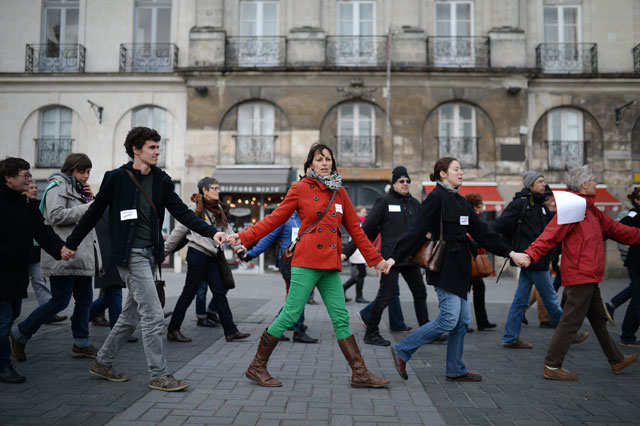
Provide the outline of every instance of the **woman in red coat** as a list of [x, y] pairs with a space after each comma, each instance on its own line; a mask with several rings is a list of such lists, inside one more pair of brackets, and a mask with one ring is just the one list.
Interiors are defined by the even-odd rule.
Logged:
[[[379, 273], [385, 269], [386, 263], [364, 234], [353, 206], [341, 182], [332, 151], [328, 146], [316, 143], [311, 147], [304, 165], [305, 177], [291, 187], [284, 200], [274, 212], [247, 230], [229, 236], [228, 240], [235, 245], [239, 240], [247, 248], [286, 221], [295, 210], [301, 218], [300, 234], [321, 217], [320, 221], [302, 236], [297, 243], [292, 261], [290, 289], [283, 309], [261, 337], [257, 352], [245, 375], [260, 385], [270, 387], [281, 386], [281, 382], [270, 375], [266, 368], [268, 360], [284, 331], [297, 321], [314, 287], [318, 288], [332, 321], [339, 346], [352, 369], [351, 386], [356, 387], [386, 387], [390, 380], [377, 377], [367, 370], [354, 337], [349, 329], [349, 321], [340, 274], [342, 246], [340, 225], [345, 227], [369, 265], [374, 266]], [[335, 196], [330, 206], [330, 201], [335, 191]], [[329, 204], [329, 210], [323, 214]]]

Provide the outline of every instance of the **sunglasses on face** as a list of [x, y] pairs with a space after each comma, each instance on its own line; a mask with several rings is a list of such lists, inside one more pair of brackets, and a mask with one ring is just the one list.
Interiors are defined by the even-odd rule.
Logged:
[[399, 179], [395, 182], [397, 182], [401, 184], [410, 184], [411, 182], [411, 180], [409, 179]]

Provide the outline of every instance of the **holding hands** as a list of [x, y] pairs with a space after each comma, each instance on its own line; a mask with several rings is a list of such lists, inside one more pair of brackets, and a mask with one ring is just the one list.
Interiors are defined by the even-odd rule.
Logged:
[[531, 259], [527, 254], [523, 253], [517, 253], [513, 251], [509, 253], [509, 256], [517, 266], [522, 267], [526, 267], [530, 266], [531, 262]]
[[61, 259], [67, 261], [75, 257], [75, 251], [69, 249], [65, 246], [64, 245], [61, 249]]
[[228, 235], [225, 233], [221, 231], [219, 231], [213, 237], [213, 239], [217, 244], [221, 245], [225, 242], [228, 241]]

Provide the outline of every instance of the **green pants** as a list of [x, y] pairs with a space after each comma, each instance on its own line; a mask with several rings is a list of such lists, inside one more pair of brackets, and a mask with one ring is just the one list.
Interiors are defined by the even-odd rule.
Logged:
[[342, 281], [338, 270], [322, 270], [299, 267], [292, 267], [289, 292], [282, 310], [267, 330], [268, 334], [279, 338], [291, 326], [298, 320], [314, 287], [317, 287], [332, 321], [337, 340], [349, 338], [352, 334], [349, 328], [349, 316], [346, 307]]

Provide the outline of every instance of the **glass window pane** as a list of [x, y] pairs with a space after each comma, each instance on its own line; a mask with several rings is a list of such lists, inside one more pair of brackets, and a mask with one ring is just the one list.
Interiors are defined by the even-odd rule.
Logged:
[[53, 45], [57, 46], [60, 42], [61, 23], [60, 16], [61, 14], [60, 9], [48, 8], [45, 11], [46, 18], [45, 38], [45, 42], [49, 45]]
[[471, 120], [472, 118], [472, 111], [471, 107], [463, 105], [459, 105], [459, 111], [461, 119], [466, 120]]
[[436, 35], [439, 36], [450, 36], [451, 34], [451, 23], [447, 21], [445, 22], [437, 22], [436, 25]]
[[359, 25], [359, 31], [358, 35], [363, 36], [369, 36], [374, 35], [373, 32], [373, 23], [371, 22], [363, 22], [361, 21]]
[[[564, 37], [563, 42], [566, 43], [576, 43], [578, 42], [577, 31], [577, 26], [564, 26], [563, 31], [563, 35]], [[570, 55], [573, 52], [569, 52]]]
[[451, 19], [450, 15], [451, 13], [451, 9], [449, 4], [447, 3], [436, 3], [436, 20], [441, 21], [441, 20], [450, 21]]
[[364, 104], [360, 104], [359, 107], [359, 119], [362, 120], [368, 120], [370, 121], [372, 117], [372, 107], [369, 105]]
[[454, 109], [453, 105], [445, 105], [440, 108], [440, 115], [441, 119], [450, 120], [454, 119], [453, 118], [453, 109]]
[[171, 8], [157, 8], [157, 18], [156, 39], [153, 41], [156, 43], [170, 43], [171, 41], [170, 31], [171, 31]]
[[340, 107], [340, 115], [341, 119], [353, 120], [353, 106], [354, 105], [350, 104], [348, 105], [344, 105]]
[[156, 130], [164, 139], [166, 136], [166, 112], [163, 108], [154, 107], [152, 110], [152, 118], [153, 122], [151, 123], [150, 127]]
[[238, 110], [238, 128], [237, 130], [239, 135], [253, 135], [253, 110], [254, 112], [253, 104], [248, 103], [240, 106]]
[[563, 10], [563, 17], [564, 25], [577, 25], [577, 15], [578, 9], [574, 7], [565, 7]]
[[471, 5], [468, 3], [458, 3], [456, 6], [456, 17], [457, 21], [470, 21], [471, 19]]
[[135, 43], [152, 43], [152, 9], [139, 7], [136, 10], [137, 20], [135, 30]]
[[265, 3], [267, 4], [263, 4], [263, 20], [266, 21], [276, 21], [277, 19], [277, 4], [275, 3]]
[[360, 7], [359, 10], [360, 14], [359, 16], [361, 21], [365, 20], [368, 21], [372, 21], [373, 19], [373, 4], [371, 3], [360, 3]]
[[558, 24], [558, 8], [554, 7], [544, 7], [544, 38], [546, 43], [559, 43]]
[[350, 3], [341, 2], [340, 4], [339, 2], [339, 20], [342, 21], [353, 21], [353, 5]]
[[461, 122], [461, 124], [460, 132], [459, 136], [468, 138], [473, 136], [473, 123], [470, 121]]
[[69, 122], [71, 121], [72, 113], [70, 109], [66, 108], [59, 108], [60, 112], [60, 120], [62, 121]]
[[556, 141], [560, 141], [562, 138], [561, 115], [561, 110], [556, 110], [551, 112], [550, 112], [548, 116], [549, 140]]
[[456, 31], [455, 35], [459, 37], [471, 36], [471, 23], [466, 21], [461, 22], [457, 20], [456, 25]]
[[64, 35], [64, 40], [60, 41], [63, 43], [69, 43], [74, 44], [78, 42], [78, 9], [74, 8], [66, 8], [66, 19]]
[[263, 135], [274, 135], [274, 122], [275, 110], [273, 106], [268, 104], [263, 103], [259, 105], [260, 117], [260, 126], [258, 134]]

